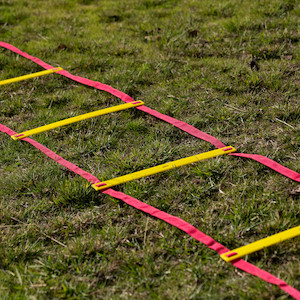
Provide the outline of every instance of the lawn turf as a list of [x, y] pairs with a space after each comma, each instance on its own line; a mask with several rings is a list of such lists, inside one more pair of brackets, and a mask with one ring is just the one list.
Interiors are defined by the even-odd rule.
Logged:
[[[300, 65], [299, 2], [283, 0], [265, 1], [152, 0], [118, 1], [67, 0], [42, 1], [0, 0], [0, 40], [7, 42], [55, 66], [60, 66], [74, 74], [105, 83], [145, 102], [147, 106], [186, 122], [236, 148], [241, 152], [264, 155], [296, 171], [300, 171], [299, 153], [300, 135], [299, 75]], [[174, 227], [138, 211], [117, 200], [86, 187], [86, 182], [54, 162], [27, 143], [15, 141], [0, 133], [0, 292], [3, 299], [103, 298], [108, 299], [228, 299], [233, 298], [252, 299], [289, 298], [279, 288], [241, 271], [222, 261], [216, 253]], [[298, 184], [254, 161], [233, 157], [220, 157], [118, 186], [117, 189], [185, 220], [227, 247], [232, 249], [267, 236], [299, 225], [299, 197], [290, 193]], [[145, 113], [131, 109], [85, 121], [34, 136], [37, 141], [101, 179], [108, 179], [198, 153], [213, 150], [213, 146]], [[123, 103], [119, 99], [103, 92], [83, 86], [56, 74], [0, 87], [0, 122], [18, 132], [68, 117]], [[284, 280], [296, 288], [300, 288], [299, 237], [247, 256], [247, 260]], [[40, 71], [41, 67], [7, 50], [0, 50], [0, 80]]]

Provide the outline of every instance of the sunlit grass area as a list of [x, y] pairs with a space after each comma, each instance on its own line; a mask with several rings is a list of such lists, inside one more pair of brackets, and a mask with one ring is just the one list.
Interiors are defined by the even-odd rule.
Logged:
[[[46, 1], [0, 0], [0, 40], [9, 43], [54, 66], [60, 66], [73, 74], [111, 85], [158, 111], [186, 122], [243, 152], [264, 155], [293, 170], [300, 172], [299, 152], [300, 138], [299, 131], [300, 107], [299, 102], [300, 64], [299, 2], [291, 0], [257, 1], [136, 0], [124, 1], [62, 0]], [[121, 299], [254, 299], [288, 299], [287, 295], [279, 288], [241, 271], [220, 259], [219, 255], [174, 227], [138, 211], [117, 200], [88, 188], [85, 180], [60, 166], [27, 143], [16, 141], [0, 133], [0, 295], [5, 299]], [[116, 189], [187, 221], [228, 248], [232, 249], [299, 225], [299, 192], [293, 192], [300, 185], [256, 162], [236, 157], [224, 156], [120, 185]], [[140, 111], [130, 109], [84, 121], [34, 136], [35, 140], [102, 180], [109, 179], [202, 152], [213, 150], [214, 146]], [[119, 99], [104, 92], [81, 85], [57, 74], [45, 76], [0, 87], [0, 122], [18, 132], [27, 130], [62, 119], [124, 103]], [[245, 259], [299, 289], [299, 237], [250, 255]], [[0, 80], [40, 71], [41, 67], [7, 50], [0, 49]]]

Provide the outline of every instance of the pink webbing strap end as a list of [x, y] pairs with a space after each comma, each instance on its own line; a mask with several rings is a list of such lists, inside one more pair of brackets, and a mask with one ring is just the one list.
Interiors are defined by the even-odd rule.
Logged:
[[15, 134], [17, 135], [13, 135], [10, 137], [14, 140], [16, 140], [21, 139], [19, 138], [25, 135], [23, 134]]
[[[227, 252], [222, 254], [221, 253], [220, 257], [227, 262], [233, 261], [234, 260], [240, 257], [237, 256], [235, 259], [233, 256], [235, 256], [239, 254], [236, 252]], [[231, 257], [233, 257], [233, 258], [229, 258]]]
[[231, 257], [238, 254], [237, 252], [233, 252], [231, 253], [230, 253], [225, 256], [230, 257]]
[[232, 150], [232, 147], [230, 147], [222, 149], [223, 151], [227, 151]]
[[97, 191], [98, 191], [100, 187], [105, 186], [108, 184], [104, 182], [98, 182], [94, 184], [92, 184], [92, 187]]
[[131, 102], [129, 103], [136, 105], [134, 104], [139, 104], [143, 101], [133, 101], [135, 102]]

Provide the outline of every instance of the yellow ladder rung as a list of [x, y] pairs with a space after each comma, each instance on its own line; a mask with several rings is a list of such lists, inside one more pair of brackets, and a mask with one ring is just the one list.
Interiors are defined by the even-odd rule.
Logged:
[[22, 139], [31, 135], [37, 134], [46, 131], [59, 127], [71, 124], [79, 121], [106, 114], [123, 110], [130, 108], [139, 106], [144, 105], [144, 101], [135, 101], [133, 102], [132, 102], [116, 106], [103, 109], [92, 112], [74, 117], [66, 119], [46, 125], [30, 130], [15, 134], [15, 135], [11, 136], [12, 139], [17, 140]]
[[92, 187], [96, 190], [101, 190], [109, 188], [116, 185], [144, 177], [162, 172], [175, 168], [203, 160], [214, 157], [230, 153], [236, 151], [232, 146], [228, 146], [215, 150], [188, 157], [164, 164], [160, 165], [130, 174], [113, 179], [93, 184]]
[[22, 76], [9, 79], [1, 81], [0, 82], [0, 86], [24, 80], [37, 77], [42, 76], [53, 73], [58, 72], [64, 70], [60, 67], [56, 67], [58, 68], [55, 68], [43, 71], [30, 74]]
[[260, 240], [252, 243], [233, 250], [220, 255], [222, 259], [223, 259], [227, 262], [231, 261], [252, 253], [275, 244], [283, 241], [297, 236], [300, 235], [300, 226], [298, 226], [293, 228], [276, 234]]

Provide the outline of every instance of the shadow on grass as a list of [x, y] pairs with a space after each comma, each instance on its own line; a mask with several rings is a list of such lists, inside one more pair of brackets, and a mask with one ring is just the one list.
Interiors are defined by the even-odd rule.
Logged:
[[0, 259], [0, 268], [3, 269], [8, 269], [12, 264], [29, 263], [33, 262], [36, 259], [40, 256], [41, 256], [43, 251], [41, 250], [27, 250], [19, 249], [11, 250], [13, 249], [8, 250], [7, 248], [5, 251], [4, 247], [1, 247], [1, 250], [2, 256]]
[[105, 195], [102, 195], [102, 193], [95, 191], [90, 185], [84, 184], [80, 181], [75, 179], [71, 181], [69, 180], [61, 183], [58, 194], [56, 196], [52, 201], [58, 206], [66, 208], [71, 206], [75, 209], [80, 209], [97, 205], [102, 205]]

